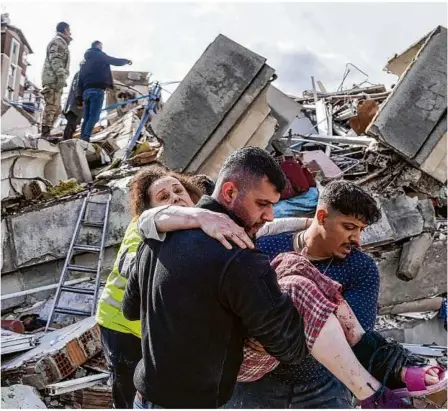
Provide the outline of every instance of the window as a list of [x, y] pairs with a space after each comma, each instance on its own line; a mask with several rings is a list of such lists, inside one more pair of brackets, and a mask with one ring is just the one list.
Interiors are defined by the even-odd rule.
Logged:
[[15, 79], [16, 71], [16, 66], [12, 64], [10, 64], [8, 74], [8, 76], [12, 78], [14, 82]]
[[20, 47], [20, 43], [14, 38], [12, 38], [11, 47], [11, 60], [13, 64], [17, 64], [18, 62]]
[[16, 79], [17, 67], [13, 64], [12, 63], [9, 65], [8, 76], [8, 80], [7, 85], [12, 88], [16, 87], [15, 86]]
[[5, 91], [5, 95], [6, 99], [11, 100], [13, 100], [14, 95], [14, 91], [11, 87], [7, 87]]
[[26, 50], [23, 50], [22, 58], [22, 62], [25, 66], [26, 65], [28, 64], [27, 60], [27, 56], [28, 54]]

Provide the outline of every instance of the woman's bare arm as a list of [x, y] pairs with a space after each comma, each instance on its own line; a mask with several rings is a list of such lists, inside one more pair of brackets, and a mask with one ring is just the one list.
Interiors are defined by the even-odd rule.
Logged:
[[164, 233], [173, 231], [200, 228], [209, 236], [218, 240], [228, 249], [233, 248], [228, 240], [243, 248], [254, 248], [254, 244], [248, 236], [243, 228], [237, 225], [231, 218], [226, 215], [199, 208], [191, 207], [169, 206], [161, 206], [144, 211], [141, 215], [138, 222], [138, 228], [142, 237], [156, 239], [162, 242], [165, 237]]
[[302, 231], [306, 229], [311, 225], [312, 219], [310, 218], [289, 217], [285, 218], [276, 218], [273, 222], [267, 223], [258, 231], [256, 237], [258, 238], [269, 235], [276, 235], [285, 232], [297, 232]]

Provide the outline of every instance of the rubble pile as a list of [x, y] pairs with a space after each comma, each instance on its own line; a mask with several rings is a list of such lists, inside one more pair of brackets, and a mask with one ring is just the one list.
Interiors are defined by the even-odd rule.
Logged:
[[[155, 99], [147, 121], [143, 121], [153, 86], [147, 72], [113, 72], [116, 88], [107, 95], [108, 113], [95, 128], [90, 143], [79, 140], [79, 130], [74, 139], [53, 144], [29, 134], [1, 135], [2, 167], [2, 288], [7, 289], [2, 300], [2, 340], [2, 386], [2, 404], [10, 402], [20, 408], [15, 398], [39, 408], [111, 408], [111, 390], [107, 383], [108, 371], [101, 349], [100, 331], [93, 317], [85, 319], [58, 314], [55, 319], [58, 328], [46, 334], [42, 331], [53, 300], [47, 295], [54, 294], [85, 192], [93, 186], [110, 186], [112, 194], [103, 268], [108, 273], [130, 219], [128, 204], [128, 184], [132, 176], [148, 163], [160, 162], [175, 170], [215, 178], [225, 158], [236, 149], [246, 146], [259, 146], [282, 158], [295, 158], [318, 183], [274, 205], [274, 217], [295, 216], [308, 217], [314, 214], [321, 188], [331, 181], [345, 178], [369, 190], [376, 199], [383, 217], [362, 233], [361, 246], [376, 261], [381, 277], [377, 330], [402, 342], [424, 344], [446, 345], [446, 330], [439, 318], [447, 288], [446, 267], [447, 263], [446, 28], [438, 27], [409, 49], [389, 61], [385, 69], [399, 77], [393, 88], [365, 82], [346, 89], [343, 81], [336, 91], [327, 91], [323, 83], [311, 77], [311, 88], [300, 97], [289, 96], [272, 86], [276, 74], [263, 57], [220, 35], [212, 42], [165, 104]], [[69, 297], [62, 305], [80, 309], [86, 304], [83, 299]], [[86, 289], [92, 286], [88, 278], [77, 278], [70, 282]], [[87, 231], [82, 236], [88, 246], [100, 237]], [[84, 252], [74, 255], [75, 263], [90, 261]], [[52, 134], [62, 135], [63, 124]]]
[[[109, 377], [102, 351], [100, 331], [94, 317], [89, 317], [74, 324], [57, 329], [46, 334], [37, 330], [20, 333], [9, 333], [9, 349], [3, 349], [4, 336], [5, 330], [2, 330], [2, 362], [1, 369], [2, 386], [34, 388], [38, 392], [48, 408], [111, 408], [111, 387], [106, 384]], [[18, 343], [15, 352], [11, 350], [11, 341], [13, 337]], [[2, 389], [2, 403], [5, 396], [5, 402], [11, 393]], [[33, 344], [24, 345], [22, 340], [33, 337]]]

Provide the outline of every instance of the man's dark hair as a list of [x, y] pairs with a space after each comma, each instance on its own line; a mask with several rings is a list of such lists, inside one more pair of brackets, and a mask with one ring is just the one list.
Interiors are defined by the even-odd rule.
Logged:
[[280, 194], [286, 185], [286, 178], [278, 163], [274, 159], [267, 151], [257, 147], [245, 147], [235, 151], [225, 160], [218, 177], [218, 182], [222, 182], [225, 179], [232, 177], [240, 183], [244, 185], [250, 183], [250, 176], [261, 179], [266, 176], [270, 182]]
[[199, 174], [201, 175], [195, 175], [191, 177], [191, 183], [199, 187], [204, 194], [208, 195], [212, 195], [215, 187], [215, 183], [212, 179], [207, 176], [203, 174]]
[[61, 22], [57, 24], [56, 31], [59, 33], [63, 33], [65, 29], [69, 28], [69, 24], [65, 22]]
[[102, 42], [97, 40], [93, 42], [92, 42], [91, 46], [92, 48], [96, 48], [98, 46], [102, 44]]
[[325, 187], [320, 196], [319, 203], [323, 203], [344, 215], [351, 216], [361, 220], [369, 225], [378, 221], [381, 217], [381, 212], [375, 200], [370, 194], [360, 187], [348, 181], [341, 180], [331, 182]]

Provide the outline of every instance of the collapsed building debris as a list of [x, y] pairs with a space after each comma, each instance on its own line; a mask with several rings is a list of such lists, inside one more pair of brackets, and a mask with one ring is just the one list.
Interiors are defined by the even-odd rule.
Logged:
[[75, 372], [78, 367], [101, 351], [101, 338], [99, 329], [93, 316], [68, 327], [53, 331], [43, 336], [36, 347], [11, 359], [2, 361], [1, 369], [2, 373], [1, 377], [3, 384], [21, 383], [32, 386], [40, 390], [45, 389], [47, 385], [61, 381]]
[[[89, 144], [76, 138], [55, 145], [31, 135], [2, 136], [2, 310], [8, 320], [19, 322], [18, 328], [2, 333], [2, 383], [7, 384], [27, 384], [40, 390], [48, 407], [111, 408], [111, 389], [105, 381], [108, 372], [101, 350], [99, 330], [93, 319], [68, 318], [61, 313], [55, 318], [57, 330], [45, 335], [38, 329], [46, 322], [63, 265], [81, 206], [90, 185], [108, 185], [113, 191], [102, 275], [109, 273], [131, 216], [128, 203], [129, 180], [144, 166], [157, 160], [174, 169], [216, 177], [223, 160], [235, 149], [249, 145], [265, 148], [274, 153], [295, 156], [317, 182], [289, 198], [282, 199], [274, 208], [274, 216], [313, 216], [322, 186], [335, 179], [350, 180], [367, 189], [375, 196], [382, 211], [382, 219], [362, 233], [362, 247], [378, 264], [381, 280], [377, 329], [401, 342], [416, 343], [446, 344], [446, 332], [438, 316], [443, 295], [447, 289], [446, 271], [447, 257], [446, 171], [442, 172], [446, 157], [446, 101], [442, 103], [440, 84], [447, 84], [435, 71], [443, 70], [443, 28], [439, 27], [404, 53], [388, 62], [388, 69], [401, 77], [390, 91], [383, 85], [361, 85], [328, 93], [321, 81], [312, 79], [312, 90], [304, 92], [302, 97], [290, 97], [272, 85], [276, 71], [266, 64], [265, 58], [220, 35], [208, 47], [166, 103], [156, 101], [147, 121], [142, 121], [152, 88], [147, 72], [113, 72], [115, 90], [107, 96], [110, 112], [96, 127]], [[74, 257], [74, 265], [91, 266], [92, 256], [79, 251]], [[81, 308], [87, 302], [80, 296], [68, 296], [62, 305]], [[81, 234], [83, 244], [93, 245], [99, 240], [99, 235], [87, 230]], [[88, 276], [70, 281], [83, 289], [93, 287]], [[419, 146], [407, 151], [413, 123]], [[407, 124], [399, 126], [392, 113], [399, 108], [399, 118], [407, 118]], [[432, 85], [432, 77], [439, 81], [437, 88]]]
[[[369, 190], [377, 199], [383, 215], [379, 222], [369, 227], [362, 235], [362, 246], [375, 260], [379, 268], [381, 279], [379, 310], [390, 318], [380, 317], [386, 326], [376, 325], [382, 330], [395, 332], [394, 336], [398, 341], [427, 342], [437, 341], [446, 345], [446, 332], [437, 316], [441, 306], [439, 295], [446, 294], [447, 289], [446, 268], [447, 263], [446, 238], [447, 196], [446, 183], [446, 29], [439, 26], [403, 53], [390, 60], [385, 69], [399, 76], [399, 80], [390, 91], [382, 85], [355, 86], [347, 91], [340, 88], [336, 91], [317, 90], [312, 78], [312, 90], [304, 92], [302, 97], [293, 97], [302, 107], [301, 112], [282, 135], [282, 152], [296, 155], [322, 184], [335, 179], [347, 179]], [[424, 308], [429, 297], [437, 297], [432, 300], [432, 315], [414, 316], [403, 321], [404, 310]], [[303, 211], [296, 205], [296, 216]]]

